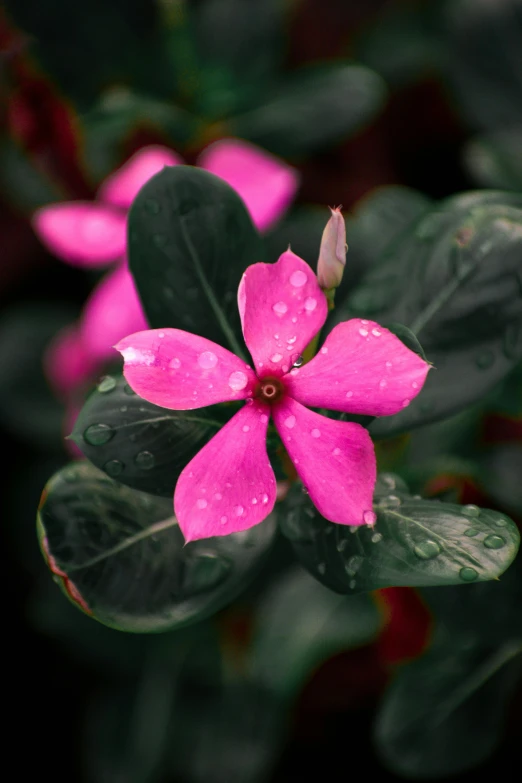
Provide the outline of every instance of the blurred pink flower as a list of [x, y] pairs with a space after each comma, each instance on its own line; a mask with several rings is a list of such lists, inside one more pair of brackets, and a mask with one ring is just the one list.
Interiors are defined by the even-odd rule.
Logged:
[[[182, 164], [183, 160], [171, 150], [158, 146], [149, 146], [141, 150], [102, 183], [95, 202], [64, 202], [43, 207], [34, 214], [33, 223], [35, 231], [45, 246], [54, 254], [69, 264], [92, 269], [116, 263], [116, 269], [104, 277], [88, 299], [78, 323], [58, 335], [47, 353], [45, 365], [50, 383], [60, 396], [65, 397], [96, 375], [106, 362], [114, 358], [113, 346], [122, 337], [134, 331], [148, 328], [127, 264], [126, 253], [126, 214], [141, 187], [164, 167]], [[198, 160], [198, 165], [227, 181], [243, 199], [256, 226], [262, 231], [279, 219], [293, 199], [298, 186], [298, 173], [282, 161], [254, 146], [239, 140], [229, 139], [214, 143], [205, 149]]]
[[276, 480], [266, 452], [266, 437], [270, 414], [296, 471], [321, 515], [334, 523], [353, 525], [375, 523], [372, 500], [376, 474], [375, 452], [368, 431], [359, 424], [331, 419], [307, 409], [306, 405], [357, 414], [380, 416], [398, 413], [420, 392], [430, 366], [386, 329], [371, 321], [355, 319], [336, 325], [317, 355], [301, 368], [301, 353], [323, 326], [327, 315], [327, 301], [310, 266], [289, 250], [274, 264], [259, 263], [248, 267], [239, 286], [238, 303], [244, 337], [255, 369], [227, 350], [205, 338], [175, 329], [141, 331], [125, 338], [116, 347], [123, 354], [125, 379], [137, 394], [156, 405], [176, 410], [190, 410], [226, 401], [247, 402], [181, 471], [174, 494], [174, 510], [186, 541], [243, 531], [264, 520], [276, 501]]

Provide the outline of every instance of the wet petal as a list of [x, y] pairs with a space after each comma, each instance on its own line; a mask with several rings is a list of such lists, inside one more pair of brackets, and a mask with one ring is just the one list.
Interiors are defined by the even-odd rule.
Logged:
[[234, 188], [244, 201], [257, 228], [264, 231], [282, 216], [293, 199], [299, 185], [299, 176], [297, 171], [278, 158], [251, 144], [235, 139], [226, 139], [214, 143], [205, 149], [198, 160], [198, 165], [223, 179]]
[[98, 267], [117, 260], [124, 254], [126, 246], [126, 217], [124, 213], [108, 205], [86, 202], [65, 202], [43, 207], [35, 212], [32, 222], [36, 234], [49, 251], [61, 259], [73, 265], [87, 267]]
[[84, 308], [81, 321], [81, 333], [84, 346], [91, 358], [101, 362], [118, 358], [113, 346], [125, 336], [147, 328], [147, 324], [132, 276], [125, 265], [121, 265], [118, 269], [106, 275], [94, 290]]
[[276, 497], [276, 480], [266, 452], [266, 436], [269, 417], [268, 406], [255, 402], [243, 407], [209, 442], [193, 459], [182, 472], [177, 483], [174, 496], [174, 509], [181, 529], [187, 541], [243, 531], [263, 521], [273, 509]]
[[374, 416], [392, 415], [400, 411], [420, 392], [430, 366], [419, 356], [409, 349], [392, 333], [373, 321], [355, 319], [338, 324], [328, 336], [323, 346], [315, 357], [288, 379], [289, 394], [305, 405]]
[[183, 164], [183, 159], [171, 150], [161, 146], [152, 145], [144, 148], [135, 153], [127, 162], [104, 181], [99, 190], [98, 197], [102, 200], [124, 209], [128, 209], [140, 189], [150, 178], [163, 169], [164, 166], [173, 166]]
[[100, 369], [99, 364], [89, 353], [86, 349], [82, 339], [79, 324], [74, 323], [59, 331], [49, 345], [44, 356], [44, 370], [47, 378], [57, 396], [67, 400], [73, 392], [78, 390], [85, 384], [91, 381]]
[[256, 380], [255, 374], [242, 360], [221, 346], [205, 338], [181, 330], [166, 328], [139, 332], [123, 339], [116, 347], [125, 359], [124, 374], [131, 388], [143, 398], [159, 406], [176, 410], [188, 410], [208, 406], [219, 402], [245, 399], [252, 396]]
[[315, 506], [326, 519], [340, 524], [357, 525], [367, 523], [375, 518], [371, 515], [373, 494], [376, 478], [376, 462], [373, 444], [367, 431], [358, 424], [333, 420], [312, 412], [287, 396], [283, 401], [274, 407], [272, 412], [277, 429], [292, 461]]
[[325, 322], [327, 311], [327, 304], [325, 296], [319, 287], [315, 274], [308, 265], [291, 251], [284, 252], [275, 264], [258, 263], [248, 267], [241, 280], [238, 293], [238, 303], [245, 340], [258, 372], [262, 376], [273, 375], [277, 377], [287, 372]]

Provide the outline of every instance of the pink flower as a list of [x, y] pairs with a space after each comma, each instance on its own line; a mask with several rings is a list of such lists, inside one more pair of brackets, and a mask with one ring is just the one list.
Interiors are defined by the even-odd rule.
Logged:
[[[101, 184], [96, 202], [65, 202], [40, 208], [34, 215], [33, 226], [40, 239], [52, 253], [68, 263], [85, 268], [97, 268], [116, 263], [118, 267], [103, 279], [88, 299], [77, 327], [69, 330], [55, 340], [46, 361], [49, 380], [61, 396], [92, 377], [93, 366], [98, 371], [104, 363], [114, 358], [113, 346], [122, 336], [148, 327], [126, 262], [126, 214], [133, 200], [144, 183], [165, 166], [179, 165], [184, 161], [171, 150], [158, 146], [149, 146], [139, 151], [123, 166]], [[199, 165], [228, 182], [242, 197], [257, 227], [262, 231], [279, 219], [293, 198], [298, 186], [297, 172], [275, 157], [243, 141], [229, 139], [217, 142], [205, 149], [199, 159]], [[84, 359], [78, 369], [78, 355]]]
[[202, 337], [175, 329], [142, 331], [127, 337], [116, 346], [125, 359], [124, 374], [130, 386], [142, 397], [159, 406], [176, 410], [190, 410], [227, 401], [246, 400], [245, 404], [180, 473], [173, 498], [176, 517], [187, 541], [242, 531], [260, 522], [272, 511], [276, 498], [276, 480], [266, 452], [266, 438], [270, 415], [296, 470], [322, 516], [337, 524], [373, 524], [372, 498], [376, 475], [375, 453], [368, 431], [358, 424], [331, 419], [307, 409], [306, 405], [357, 414], [388, 415], [399, 412], [419, 393], [430, 366], [386, 329], [373, 322], [356, 319], [339, 324], [332, 330], [318, 354], [300, 369], [301, 353], [323, 326], [327, 313], [327, 301], [310, 266], [289, 250], [274, 264], [259, 263], [248, 267], [239, 286], [238, 301], [243, 333], [255, 370], [226, 349]]

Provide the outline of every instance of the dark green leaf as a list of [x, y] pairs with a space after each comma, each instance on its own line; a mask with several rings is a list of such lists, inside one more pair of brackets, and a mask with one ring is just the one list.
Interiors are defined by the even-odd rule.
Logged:
[[334, 321], [340, 321], [355, 315], [372, 318], [386, 325], [397, 322], [409, 327], [419, 339], [428, 359], [434, 366], [421, 393], [398, 415], [378, 419], [371, 425], [370, 432], [377, 437], [392, 436], [418, 425], [446, 417], [479, 400], [522, 359], [522, 276], [520, 272], [520, 254], [522, 250], [522, 195], [486, 191], [461, 195], [444, 201], [437, 210], [429, 213], [416, 224], [415, 230], [401, 237], [344, 304], [334, 312]]
[[372, 119], [383, 105], [386, 95], [384, 84], [377, 74], [362, 66], [349, 63], [337, 63], [333, 65], [308, 66], [296, 71], [284, 80], [274, 93], [267, 95], [261, 105], [230, 120], [229, 129], [232, 134], [255, 142], [275, 153], [283, 156], [298, 157], [335, 142], [355, 132]]
[[22, 148], [9, 139], [3, 139], [0, 145], [0, 189], [7, 199], [8, 203], [27, 214], [31, 213], [36, 209], [55, 201], [63, 200], [65, 195], [58, 185], [39, 168], [35, 166], [30, 157], [23, 152]]
[[381, 624], [381, 617], [376, 605], [368, 596], [340, 596], [325, 588], [300, 569], [294, 569], [279, 579], [262, 599], [256, 615], [256, 626], [251, 659], [251, 671], [256, 680], [285, 701], [297, 697], [301, 689], [314, 670], [335, 654], [370, 643], [378, 634]]
[[260, 239], [243, 202], [234, 190], [221, 179], [203, 170], [186, 166], [165, 168], [146, 183], [133, 203], [129, 217], [129, 243], [130, 265], [151, 328], [172, 327], [185, 329], [226, 345], [236, 353], [242, 353], [241, 333], [237, 303], [237, 291], [240, 280], [247, 266], [260, 260]]
[[520, 538], [517, 527], [510, 519], [495, 511], [479, 509], [475, 506], [462, 506], [414, 497], [391, 474], [382, 474], [377, 484], [374, 497], [374, 510], [377, 515], [376, 526], [351, 527], [330, 523], [322, 517], [305, 494], [297, 487], [291, 492], [281, 513], [282, 532], [289, 538], [299, 561], [322, 583], [339, 593], [359, 593], [390, 586], [462, 585], [496, 578], [506, 570], [516, 555]]
[[5, 313], [0, 322], [0, 362], [2, 369], [0, 376], [0, 420], [6, 429], [30, 442], [49, 448], [60, 449], [64, 446], [62, 430], [64, 409], [53, 394], [44, 375], [43, 359], [46, 348], [58, 331], [73, 320], [74, 312], [67, 307], [58, 305], [26, 304]]
[[484, 491], [501, 507], [518, 516], [522, 513], [522, 444], [518, 442], [513, 442], [492, 447], [480, 457], [478, 465], [478, 474]]
[[415, 780], [445, 778], [476, 766], [490, 755], [501, 738], [506, 710], [521, 673], [522, 643], [507, 642], [500, 646], [479, 645], [457, 634], [440, 639], [431, 650], [420, 659], [401, 668], [388, 690], [375, 727], [375, 735], [377, 750], [384, 763], [397, 775]]
[[106, 376], [91, 394], [81, 411], [75, 423], [72, 438], [89, 460], [113, 478], [138, 490], [167, 497], [172, 497], [177, 480], [181, 471], [196, 454], [235, 412], [234, 406], [222, 405], [190, 411], [173, 411], [153, 405], [133, 393], [122, 376]]
[[173, 515], [172, 501], [132, 490], [115, 482], [88, 463], [75, 463], [65, 468], [52, 478], [44, 491], [38, 517], [41, 544], [48, 563], [64, 590], [75, 603], [102, 623], [123, 630], [138, 632], [158, 632], [180, 627], [216, 612], [244, 588], [273, 541], [275, 525], [273, 516], [246, 532], [186, 544]]
[[522, 191], [522, 125], [512, 128], [502, 128], [471, 140], [464, 151], [464, 161], [474, 180], [482, 187], [499, 188], [510, 190]]

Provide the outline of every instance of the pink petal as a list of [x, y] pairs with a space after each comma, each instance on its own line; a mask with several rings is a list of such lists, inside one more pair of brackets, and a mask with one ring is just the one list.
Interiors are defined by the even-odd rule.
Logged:
[[245, 399], [252, 396], [256, 381], [253, 371], [239, 358], [221, 346], [205, 338], [181, 330], [167, 328], [139, 332], [126, 337], [116, 347], [125, 359], [124, 374], [131, 388], [143, 398], [161, 407], [177, 410], [189, 410], [207, 406], [221, 402]]
[[306, 405], [353, 413], [380, 416], [395, 414], [404, 408], [421, 390], [430, 366], [420, 357], [408, 348], [392, 333], [373, 321], [354, 319], [337, 325], [328, 336], [322, 348], [312, 360], [288, 378], [287, 386], [289, 395]]
[[65, 202], [43, 207], [35, 212], [32, 222], [36, 234], [49, 251], [61, 259], [73, 265], [87, 267], [100, 267], [116, 260], [124, 254], [126, 246], [126, 218], [125, 214], [110, 206], [87, 202]]
[[99, 189], [98, 196], [101, 200], [127, 210], [140, 189], [150, 178], [163, 169], [164, 166], [173, 166], [183, 164], [183, 159], [175, 153], [167, 148], [153, 145], [145, 147], [133, 155], [127, 162], [104, 181]]
[[83, 342], [78, 324], [74, 323], [61, 330], [53, 339], [47, 348], [44, 357], [44, 369], [46, 376], [56, 395], [63, 399], [68, 399], [73, 392], [92, 380], [99, 370], [99, 363], [88, 353]]
[[367, 431], [358, 424], [333, 420], [312, 412], [288, 396], [272, 409], [274, 421], [286, 449], [315, 506], [324, 517], [333, 522], [350, 525], [373, 524], [375, 518], [372, 512], [372, 500], [376, 477], [376, 462], [373, 444]]
[[126, 335], [148, 328], [147, 323], [136, 290], [133, 279], [124, 263], [114, 271], [106, 275], [94, 290], [84, 307], [81, 323], [81, 333], [84, 346], [92, 359], [102, 362], [118, 359], [113, 346]]
[[325, 322], [327, 313], [327, 301], [317, 282], [315, 274], [305, 262], [289, 250], [281, 255], [276, 264], [258, 263], [248, 267], [241, 280], [238, 293], [238, 302], [244, 337], [258, 372], [262, 376], [280, 376], [287, 372]]
[[266, 436], [270, 411], [264, 404], [256, 402], [245, 406], [203, 447], [182, 472], [177, 483], [174, 496], [174, 509], [181, 529], [187, 541], [243, 531], [263, 521], [273, 509], [276, 497], [276, 480], [266, 452]]
[[216, 142], [205, 149], [198, 160], [198, 165], [223, 179], [234, 188], [244, 201], [257, 228], [264, 231], [282, 216], [294, 198], [299, 185], [299, 177], [298, 172], [278, 158], [249, 143], [234, 139], [228, 139]]

